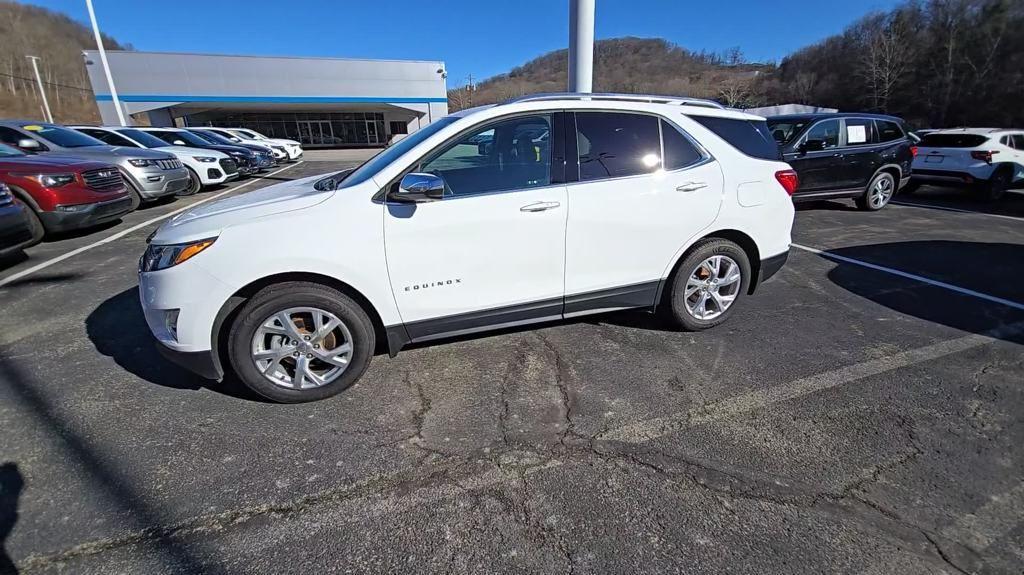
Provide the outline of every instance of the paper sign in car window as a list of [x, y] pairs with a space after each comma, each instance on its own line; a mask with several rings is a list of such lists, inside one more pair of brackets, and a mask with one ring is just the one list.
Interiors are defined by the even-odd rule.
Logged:
[[847, 144], [859, 144], [867, 142], [866, 130], [866, 126], [860, 125], [847, 125]]
[[38, 125], [28, 125], [21, 127], [25, 130], [30, 131], [39, 131], [43, 130], [43, 127]]

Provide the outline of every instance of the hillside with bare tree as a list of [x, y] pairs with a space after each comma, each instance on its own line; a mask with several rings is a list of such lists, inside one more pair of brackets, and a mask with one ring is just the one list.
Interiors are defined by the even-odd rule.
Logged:
[[[47, 97], [56, 122], [99, 123], [99, 115], [83, 61], [82, 49], [95, 49], [95, 41], [90, 29], [62, 14], [39, 7], [4, 0], [0, 0], [0, 117], [44, 120], [44, 115], [31, 62], [26, 56], [40, 56], [39, 66]], [[131, 49], [105, 36], [104, 42], [107, 49]]]

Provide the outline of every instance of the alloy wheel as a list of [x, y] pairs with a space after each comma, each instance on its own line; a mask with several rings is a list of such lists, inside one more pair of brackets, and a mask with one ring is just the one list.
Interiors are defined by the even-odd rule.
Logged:
[[869, 193], [869, 201], [872, 208], [879, 209], [885, 206], [892, 197], [893, 189], [893, 180], [888, 177], [881, 177], [876, 180]]
[[738, 296], [742, 281], [741, 267], [732, 258], [722, 255], [716, 255], [708, 258], [695, 268], [688, 277], [684, 297], [684, 302], [688, 313], [693, 317], [700, 320], [712, 320], [725, 313]]
[[352, 358], [353, 342], [351, 333], [347, 325], [333, 313], [314, 307], [296, 307], [283, 310], [268, 317], [260, 323], [252, 338], [251, 356], [257, 368], [267, 380], [281, 387], [298, 390], [322, 387], [338, 379], [347, 368]]

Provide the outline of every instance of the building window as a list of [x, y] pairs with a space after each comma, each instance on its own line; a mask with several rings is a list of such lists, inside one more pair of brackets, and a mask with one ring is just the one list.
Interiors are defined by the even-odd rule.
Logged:
[[408, 128], [407, 123], [398, 121], [391, 121], [389, 124], [390, 134], [408, 134]]

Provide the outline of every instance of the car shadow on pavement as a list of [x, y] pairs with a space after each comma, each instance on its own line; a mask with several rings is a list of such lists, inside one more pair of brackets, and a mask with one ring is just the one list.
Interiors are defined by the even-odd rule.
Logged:
[[831, 259], [837, 265], [827, 274], [831, 282], [853, 293], [898, 312], [964, 331], [987, 335], [1024, 345], [1024, 324], [1013, 330], [1006, 330], [1007, 325], [1024, 322], [1024, 310], [1016, 308], [1014, 304], [1024, 304], [1024, 246], [1014, 244], [952, 241], [909, 241], [857, 246], [828, 250], [823, 257], [832, 255], [886, 267], [1012, 302], [1008, 304], [991, 301], [876, 270], [852, 263]]
[[187, 390], [198, 390], [204, 388], [236, 398], [260, 401], [262, 400], [228, 377], [221, 383], [205, 379], [182, 368], [165, 359], [157, 350], [158, 343], [150, 333], [139, 301], [137, 287], [123, 291], [102, 303], [86, 318], [86, 329], [89, 339], [100, 353], [112, 358], [120, 366], [143, 380], [169, 388]]
[[5, 544], [8, 537], [12, 531], [18, 518], [18, 502], [24, 486], [24, 479], [17, 465], [11, 462], [0, 464], [0, 575], [16, 574], [18, 571], [11, 557], [7, 554]]

